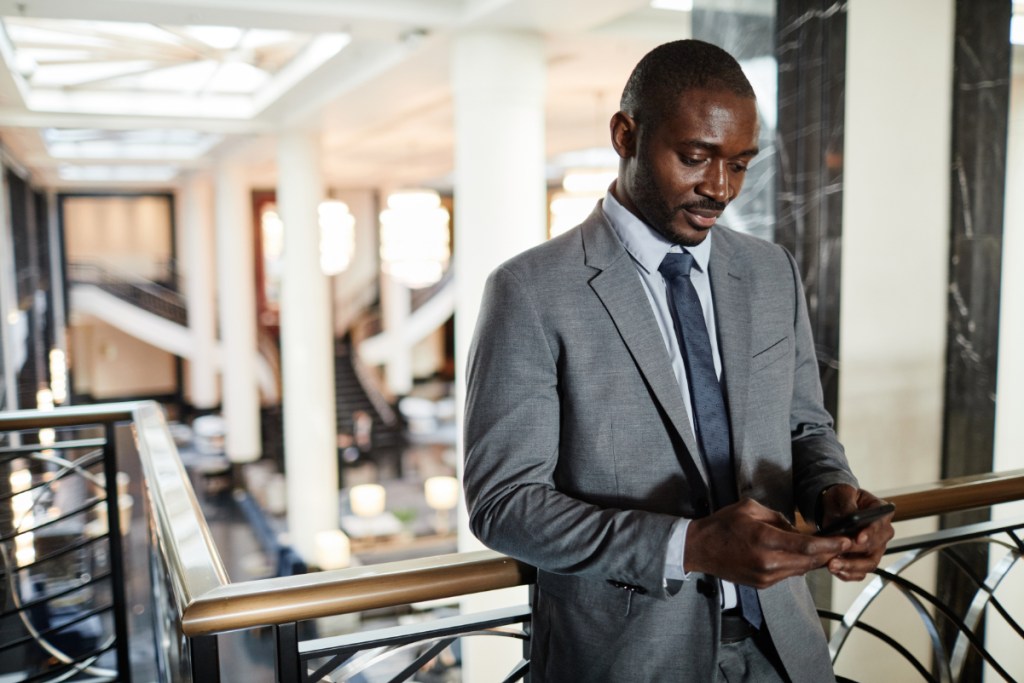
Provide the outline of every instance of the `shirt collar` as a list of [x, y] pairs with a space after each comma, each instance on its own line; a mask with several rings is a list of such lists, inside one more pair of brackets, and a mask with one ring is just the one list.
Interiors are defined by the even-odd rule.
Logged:
[[627, 251], [642, 268], [649, 273], [657, 271], [667, 252], [679, 252], [684, 250], [692, 254], [700, 271], [706, 273], [710, 257], [712, 233], [698, 245], [684, 248], [666, 239], [623, 206], [609, 190], [602, 201], [602, 209], [615, 233]]

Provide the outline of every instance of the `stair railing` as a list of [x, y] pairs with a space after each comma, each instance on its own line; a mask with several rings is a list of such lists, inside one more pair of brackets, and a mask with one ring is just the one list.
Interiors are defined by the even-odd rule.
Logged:
[[68, 279], [73, 284], [87, 284], [96, 286], [116, 297], [154, 314], [181, 325], [187, 325], [187, 308], [184, 297], [178, 292], [139, 275], [116, 269], [109, 265], [92, 262], [74, 262], [68, 264]]

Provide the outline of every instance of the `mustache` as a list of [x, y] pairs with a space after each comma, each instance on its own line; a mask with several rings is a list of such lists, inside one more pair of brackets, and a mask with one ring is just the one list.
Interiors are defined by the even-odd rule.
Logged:
[[706, 198], [701, 200], [681, 205], [677, 208], [677, 212], [684, 210], [693, 210], [724, 211], [728, 203], [713, 200]]

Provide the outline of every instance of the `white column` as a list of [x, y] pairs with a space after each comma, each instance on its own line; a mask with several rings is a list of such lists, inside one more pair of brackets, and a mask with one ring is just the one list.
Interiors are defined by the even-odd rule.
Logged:
[[318, 531], [338, 529], [339, 523], [336, 416], [335, 412], [333, 336], [328, 278], [320, 270], [318, 206], [324, 197], [324, 187], [321, 173], [318, 136], [304, 131], [286, 131], [279, 139], [277, 200], [278, 212], [284, 226], [284, 265], [281, 294], [281, 330], [285, 455], [287, 482], [287, 519], [291, 542], [307, 563], [315, 560], [315, 536]]
[[[839, 427], [851, 464], [866, 489], [881, 490], [900, 483], [927, 482], [940, 478], [947, 312], [946, 308], [949, 238], [951, 114], [954, 0], [860, 0], [849, 3], [848, 13], [841, 304]], [[848, 642], [836, 673], [849, 675], [851, 669], [843, 670], [843, 660], [855, 666], [855, 679], [892, 680], [892, 675], [864, 639]], [[891, 631], [909, 634], [904, 642], [923, 662], [928, 660], [926, 638], [912, 611], [895, 609], [878, 618]], [[863, 585], [835, 582], [834, 606], [842, 612]], [[934, 519], [901, 524], [901, 535], [934, 528]], [[915, 27], [912, 48], [905, 39], [908, 25]], [[894, 125], [893, 112], [912, 125]], [[911, 168], [893, 159], [913, 160]]]
[[233, 463], [255, 462], [261, 455], [260, 411], [256, 363], [257, 336], [252, 213], [249, 190], [243, 166], [236, 162], [222, 161], [217, 168], [215, 184], [219, 321], [222, 341], [221, 354], [223, 399], [222, 412], [226, 422], [226, 454]]
[[[542, 38], [534, 33], [474, 31], [457, 37], [454, 47], [452, 68], [455, 114], [455, 246], [454, 253], [457, 282], [456, 325], [456, 384], [458, 405], [463, 403], [466, 358], [478, 315], [483, 286], [486, 278], [500, 263], [545, 239], [547, 222], [545, 169], [544, 96], [546, 78]], [[463, 525], [460, 529], [460, 549], [479, 547]]]
[[[1024, 187], [1024, 67], [1024, 58], [1015, 62], [1011, 90], [1007, 159], [1006, 192], [1002, 255], [998, 374], [995, 435], [994, 471], [1003, 471], [1024, 467], [1024, 390], [1021, 380], [1024, 376], [1024, 359], [1019, 351], [1024, 345], [1024, 292], [1024, 273], [1018, 265], [1024, 261], [1024, 196], [1018, 189]], [[1017, 634], [997, 615], [989, 613], [986, 623], [986, 645], [1010, 674], [1018, 680], [1024, 680], [1024, 657]], [[1000, 588], [996, 596], [1005, 605], [1024, 605], [1024, 582], [1012, 575]], [[993, 510], [993, 519], [1018, 519], [1024, 512], [1024, 501], [996, 506]], [[1003, 680], [986, 664], [985, 682]], [[1002, 554], [1001, 550], [989, 556], [992, 563]], [[1024, 47], [1016, 46], [1015, 50], [1020, 54]]]
[[406, 395], [411, 391], [413, 383], [412, 348], [403, 338], [402, 332], [408, 322], [411, 311], [411, 293], [408, 287], [382, 271], [380, 276], [381, 292], [381, 302], [383, 329], [391, 341], [387, 360], [384, 367], [385, 380], [389, 392], [396, 396]]
[[[545, 68], [543, 39], [538, 35], [524, 32], [476, 31], [458, 36], [454, 45], [452, 71], [456, 128], [455, 161], [455, 261], [457, 289], [455, 322], [456, 398], [460, 423], [465, 395], [465, 373], [466, 357], [477, 319], [484, 282], [488, 274], [504, 260], [545, 240], [547, 225], [544, 118]], [[522, 654], [517, 644], [470, 641], [464, 643], [464, 679], [471, 681], [493, 679], [496, 671], [507, 673]], [[501, 595], [487, 594], [466, 598], [462, 608], [470, 611], [526, 602], [526, 590], [518, 589]], [[459, 548], [463, 551], [479, 549], [481, 544], [469, 533], [464, 510], [460, 505]]]
[[[1011, 87], [1010, 116], [1008, 138], [1005, 212], [1004, 216], [1000, 324], [994, 470], [1024, 468], [1024, 422], [1020, 418], [1024, 413], [1024, 357], [1020, 352], [1024, 345], [1024, 294], [1024, 273], [1019, 264], [1024, 262], [1024, 195], [1019, 191], [1024, 185], [1024, 67], [1024, 59], [1017, 59]], [[1015, 506], [1001, 506], [1001, 510], [1016, 509], [1019, 514], [1022, 503]], [[1024, 47], [1017, 46], [1014, 50], [1024, 53]]]
[[219, 390], [217, 376], [216, 306], [215, 302], [216, 290], [213, 264], [214, 246], [212, 183], [207, 174], [194, 174], [187, 180], [182, 193], [182, 219], [179, 224], [182, 239], [181, 262], [184, 266], [185, 284], [189, 326], [192, 339], [192, 352], [189, 358], [189, 378], [190, 400], [193, 407], [200, 410], [213, 409], [219, 403]]

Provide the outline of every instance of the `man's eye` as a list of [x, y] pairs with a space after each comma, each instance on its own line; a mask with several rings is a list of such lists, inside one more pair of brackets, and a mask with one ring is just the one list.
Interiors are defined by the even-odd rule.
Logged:
[[696, 157], [684, 155], [680, 155], [680, 159], [684, 165], [691, 166], [698, 166], [704, 162], [704, 158], [700, 157]]
[[735, 163], [730, 165], [731, 169], [734, 173], [745, 173], [747, 170], [747, 166], [744, 164]]

